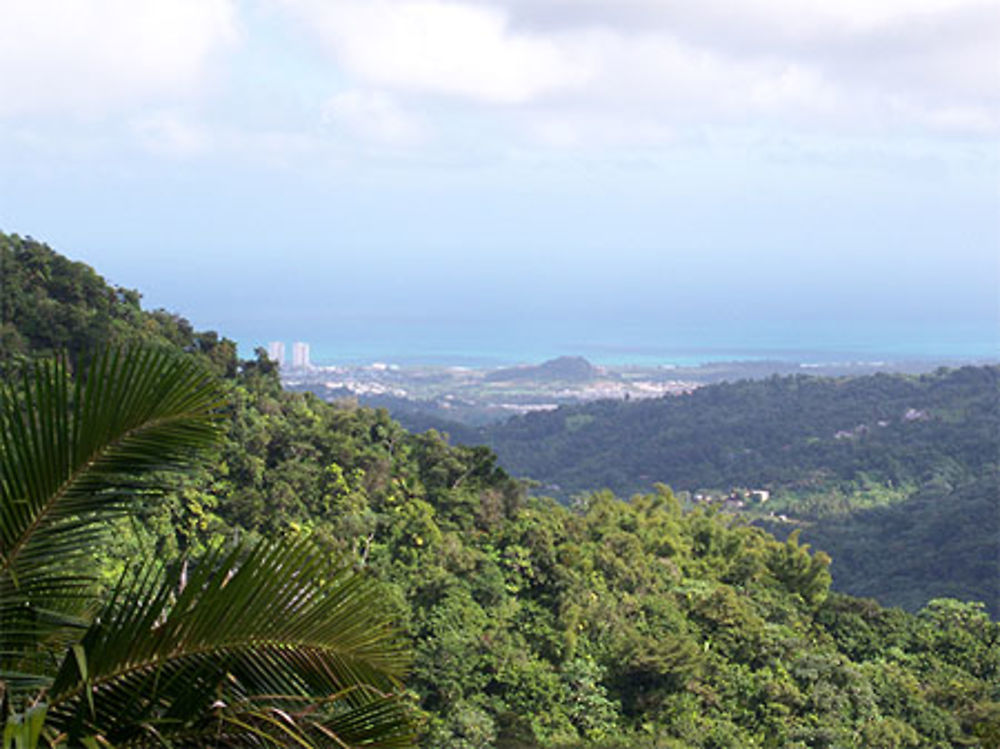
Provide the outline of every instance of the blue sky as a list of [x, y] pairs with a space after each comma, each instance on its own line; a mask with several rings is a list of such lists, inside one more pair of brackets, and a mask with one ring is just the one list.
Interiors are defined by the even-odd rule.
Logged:
[[964, 0], [759, 0], [668, 3], [661, 0], [189, 0], [0, 0], [0, 229], [35, 236], [205, 327], [217, 328], [246, 342], [320, 335], [344, 327], [380, 329], [408, 316], [429, 326], [456, 319], [488, 327], [502, 322], [509, 337], [543, 319], [585, 332], [601, 320], [607, 338], [645, 321], [694, 325], [699, 319], [762, 331], [788, 324], [853, 330], [873, 319], [918, 339], [923, 329], [968, 329], [981, 346], [997, 344], [1000, 244], [998, 201], [1000, 110], [1000, 16], [993, 3]]

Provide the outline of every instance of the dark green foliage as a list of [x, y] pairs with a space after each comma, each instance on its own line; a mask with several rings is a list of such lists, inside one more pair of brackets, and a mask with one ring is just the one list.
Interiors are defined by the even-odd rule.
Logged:
[[[1000, 617], [1000, 478], [1000, 366], [982, 366], [940, 371], [923, 376], [879, 375], [842, 380], [800, 376], [712, 385], [685, 396], [635, 403], [609, 401], [533, 414], [480, 430], [478, 436], [496, 447], [503, 465], [516, 474], [538, 479], [562, 498], [588, 488], [606, 486], [621, 492], [645, 491], [657, 480], [691, 492], [714, 490], [716, 494], [738, 487], [770, 490], [769, 505], [755, 508], [754, 520], [780, 536], [800, 527], [803, 539], [832, 554], [835, 587], [915, 611], [932, 598], [946, 596], [985, 601], [991, 614]], [[798, 525], [767, 518], [767, 511], [791, 516]]]
[[99, 350], [116, 328], [135, 327], [141, 317], [138, 292], [108, 286], [89, 266], [71, 261], [29, 238], [0, 234], [0, 340], [4, 361], [28, 354], [50, 354], [66, 350], [74, 353]]
[[944, 370], [925, 376], [879, 375], [846, 379], [799, 376], [718, 384], [701, 388], [688, 395], [636, 402], [606, 401], [530, 414], [481, 431], [481, 438], [494, 447], [507, 469], [559, 487], [563, 495], [603, 486], [624, 494], [648, 490], [655, 481], [669, 481], [676, 489], [693, 491], [703, 488], [758, 487], [813, 492], [868, 483], [901, 485], [922, 484], [938, 477], [954, 485], [997, 469], [1000, 414], [1000, 366]]
[[[995, 477], [986, 476], [953, 489], [946, 485], [930, 484], [916, 491], [905, 500], [890, 506], [863, 509], [845, 517], [812, 523], [802, 531], [803, 537], [832, 556], [831, 570], [838, 589], [916, 611], [933, 598], [948, 597], [983, 601], [994, 618], [1000, 616], [1000, 487]], [[788, 524], [761, 522], [763, 526], [778, 535], [788, 532]]]
[[30, 357], [51, 356], [68, 352], [73, 363], [81, 353], [103, 350], [110, 343], [166, 347], [198, 353], [216, 373], [228, 376], [235, 374], [236, 345], [213, 332], [197, 333], [185, 319], [162, 310], [147, 312], [141, 309], [138, 291], [108, 285], [93, 269], [83, 263], [71, 261], [38, 241], [0, 232], [0, 375], [10, 371], [13, 365]]

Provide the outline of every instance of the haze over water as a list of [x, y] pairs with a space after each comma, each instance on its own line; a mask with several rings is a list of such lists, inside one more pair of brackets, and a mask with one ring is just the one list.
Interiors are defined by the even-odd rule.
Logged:
[[[402, 319], [366, 325], [349, 325], [340, 329], [300, 327], [296, 336], [280, 336], [274, 340], [310, 342], [313, 364], [361, 364], [379, 361], [404, 365], [426, 364], [470, 366], [490, 366], [541, 361], [563, 355], [582, 355], [593, 363], [611, 365], [694, 365], [711, 361], [766, 360], [807, 363], [834, 363], [914, 360], [959, 361], [1000, 359], [994, 330], [988, 328], [911, 326], [859, 323], [853, 327], [816, 325], [810, 330], [794, 323], [740, 327], [722, 321], [691, 326], [673, 326], [652, 321], [643, 326], [627, 321], [557, 321], [536, 319], [530, 327], [455, 321], [417, 323]], [[265, 340], [241, 340], [241, 351], [246, 355]]]

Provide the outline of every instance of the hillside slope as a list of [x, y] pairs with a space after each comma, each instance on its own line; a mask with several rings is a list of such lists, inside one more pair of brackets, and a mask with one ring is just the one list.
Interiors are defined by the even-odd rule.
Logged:
[[558, 486], [564, 494], [604, 486], [622, 494], [647, 489], [655, 482], [667, 482], [676, 489], [748, 487], [819, 490], [847, 482], [923, 483], [939, 476], [954, 484], [997, 468], [1000, 415], [1000, 366], [943, 370], [922, 376], [880, 375], [838, 379], [798, 376], [712, 385], [685, 395], [638, 402], [605, 401], [526, 415], [479, 431], [512, 472]]
[[479, 430], [472, 437], [493, 446], [507, 471], [541, 481], [543, 490], [564, 498], [595, 487], [608, 487], [621, 494], [647, 490], [656, 481], [696, 494], [728, 495], [732, 488], [768, 490], [767, 506], [749, 504], [738, 511], [782, 537], [798, 527], [804, 540], [833, 554], [835, 588], [915, 610], [942, 594], [985, 601], [994, 616], [1000, 616], [1000, 430], [1000, 366], [982, 366], [940, 371], [919, 376], [879, 375], [836, 379], [800, 376], [712, 385], [687, 395], [642, 402], [603, 402], [532, 414]]

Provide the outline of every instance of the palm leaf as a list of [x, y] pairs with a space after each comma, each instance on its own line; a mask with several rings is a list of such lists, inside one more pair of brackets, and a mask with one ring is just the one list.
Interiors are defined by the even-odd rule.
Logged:
[[404, 645], [379, 605], [381, 592], [374, 580], [346, 564], [332, 561], [308, 540], [261, 543], [252, 548], [216, 549], [189, 574], [185, 584], [179, 568], [165, 573], [151, 566], [124, 577], [112, 598], [81, 641], [84, 658], [67, 658], [50, 691], [48, 724], [77, 740], [98, 733], [116, 746], [140, 746], [173, 739], [183, 744], [211, 745], [346, 746], [410, 746], [412, 739], [407, 713], [401, 701], [400, 681], [408, 661]]
[[102, 607], [89, 598], [89, 553], [112, 518], [131, 511], [158, 488], [158, 471], [188, 466], [194, 450], [217, 439], [220, 389], [195, 364], [164, 352], [110, 350], [71, 383], [63, 362], [40, 364], [24, 380], [22, 390], [3, 387], [0, 420], [0, 681], [3, 741], [35, 745], [41, 720], [52, 745], [114, 746], [410, 746], [411, 730], [400, 692], [400, 679], [408, 658], [379, 605], [379, 590], [373, 581], [347, 565], [332, 561], [307, 541], [263, 543], [250, 548], [215, 549], [188, 574], [148, 564], [126, 575]]
[[188, 466], [196, 448], [208, 446], [220, 436], [217, 411], [221, 401], [221, 388], [195, 362], [166, 351], [112, 349], [93, 359], [86, 371], [71, 381], [64, 361], [41, 362], [25, 373], [20, 387], [0, 385], [0, 652], [0, 679], [11, 683], [4, 674], [19, 671], [52, 673], [51, 654], [38, 645], [82, 615], [90, 587], [89, 552], [102, 538], [107, 520], [132, 509], [154, 489], [143, 480], [155, 471]]

